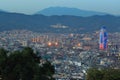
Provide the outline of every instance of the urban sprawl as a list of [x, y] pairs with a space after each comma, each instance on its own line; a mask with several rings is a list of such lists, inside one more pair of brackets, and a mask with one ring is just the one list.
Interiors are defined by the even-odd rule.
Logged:
[[76, 34], [72, 33], [68, 34], [69, 33], [64, 34], [60, 33], [56, 34], [57, 33], [39, 33], [26, 30], [13, 30], [11, 31], [6, 31], [0, 32], [0, 48], [4, 48], [9, 51], [13, 50], [11, 51], [21, 50], [25, 47], [31, 47], [37, 55], [43, 57], [41, 58], [49, 60], [55, 67], [55, 73], [54, 77], [57, 79], [68, 79], [72, 78], [79, 79], [84, 79], [85, 75], [87, 70], [92, 67], [103, 68], [112, 68], [116, 69], [120, 68], [120, 34], [119, 32], [113, 33], [108, 33], [108, 40], [107, 49], [105, 50], [100, 50], [99, 47], [99, 31], [96, 31], [92, 33]]

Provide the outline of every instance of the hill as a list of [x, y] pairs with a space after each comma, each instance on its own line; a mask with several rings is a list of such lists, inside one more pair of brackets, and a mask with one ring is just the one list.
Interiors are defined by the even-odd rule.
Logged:
[[70, 16], [52, 16], [36, 15], [28, 15], [16, 13], [14, 13], [0, 12], [0, 31], [16, 29], [28, 29], [26, 30], [36, 31], [44, 33], [46, 32], [63, 33], [75, 33], [92, 32], [100, 29], [101, 26], [105, 25], [107, 27], [107, 31], [112, 32], [120, 31], [120, 17], [112, 16], [113, 15], [96, 16], [86, 17]]
[[58, 15], [59, 16], [66, 15], [79, 16], [86, 17], [96, 15], [106, 15], [106, 13], [99, 12], [91, 11], [83, 10], [75, 8], [59, 7], [50, 7], [48, 8], [47, 8], [37, 12], [36, 14], [40, 14], [48, 16]]

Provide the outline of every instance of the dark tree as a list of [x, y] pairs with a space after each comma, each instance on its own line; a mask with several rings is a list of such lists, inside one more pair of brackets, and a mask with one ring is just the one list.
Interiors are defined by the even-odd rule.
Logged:
[[89, 69], [87, 72], [87, 77], [86, 75], [87, 80], [120, 80], [120, 69], [104, 69], [100, 70], [96, 69]]
[[0, 49], [0, 73], [2, 77], [2, 80], [51, 80], [53, 79], [52, 76], [54, 73], [54, 68], [49, 61], [46, 61], [41, 67], [40, 64], [41, 64], [40, 61], [41, 58], [36, 55], [31, 48], [27, 47], [28, 48], [25, 48], [21, 51], [19, 51], [9, 52], [10, 55], [7, 55], [7, 51], [3, 50], [5, 49]]

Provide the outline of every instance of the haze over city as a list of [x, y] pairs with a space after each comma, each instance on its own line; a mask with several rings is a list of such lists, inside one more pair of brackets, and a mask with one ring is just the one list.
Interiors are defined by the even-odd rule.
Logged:
[[0, 3], [0, 80], [120, 80], [120, 4], [119, 6], [120, 0], [1, 0]]
[[36, 12], [49, 7], [53, 7], [57, 6], [64, 7], [76, 8], [84, 10], [88, 10], [93, 11], [103, 12], [115, 15], [120, 15], [120, 10], [119, 6], [120, 8], [119, 2], [120, 4], [120, 0], [1, 0], [0, 3], [0, 9], [11, 12], [23, 13], [28, 14], [32, 14], [36, 13]]

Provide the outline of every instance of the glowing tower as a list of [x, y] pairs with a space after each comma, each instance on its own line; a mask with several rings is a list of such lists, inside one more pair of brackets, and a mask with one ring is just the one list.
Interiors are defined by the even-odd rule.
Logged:
[[107, 48], [107, 35], [106, 28], [104, 27], [102, 27], [100, 31], [99, 40], [99, 49], [102, 50], [106, 50]]

